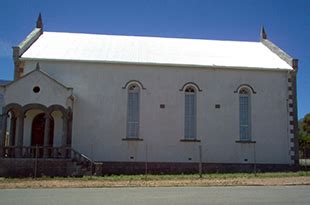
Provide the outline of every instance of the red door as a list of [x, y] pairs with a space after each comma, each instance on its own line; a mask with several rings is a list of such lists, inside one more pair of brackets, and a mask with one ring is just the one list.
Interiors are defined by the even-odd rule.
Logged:
[[[44, 113], [40, 113], [42, 114], [39, 114], [33, 119], [32, 128], [31, 146], [37, 146], [35, 145], [42, 146], [44, 145], [44, 138], [45, 120], [45, 115]], [[50, 130], [49, 137], [49, 143], [48, 143], [51, 147], [53, 144], [53, 137], [54, 125], [54, 121], [53, 118], [50, 122], [50, 127], [49, 132]], [[43, 151], [44, 150], [40, 149], [39, 153], [39, 157], [43, 155]]]

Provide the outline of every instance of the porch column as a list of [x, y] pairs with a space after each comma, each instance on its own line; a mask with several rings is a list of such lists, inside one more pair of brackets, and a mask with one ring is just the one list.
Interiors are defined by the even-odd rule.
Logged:
[[48, 115], [45, 116], [45, 121], [44, 136], [44, 147], [43, 149], [44, 157], [47, 157], [48, 153], [48, 149], [45, 148], [48, 147], [49, 145], [49, 139], [50, 135], [49, 137], [50, 131], [50, 116]]
[[[8, 146], [15, 146], [15, 142], [16, 130], [16, 118], [13, 114], [11, 117], [10, 124], [9, 142]], [[11, 157], [15, 156], [14, 148], [9, 148], [8, 151], [8, 155]]]
[[14, 116], [11, 117], [10, 128], [10, 133], [9, 146], [13, 146], [15, 145], [15, 141], [16, 127], [16, 117]]
[[6, 114], [2, 114], [2, 132], [0, 138], [0, 157], [3, 157], [4, 151], [3, 147], [5, 146], [6, 129], [7, 127], [7, 119], [8, 115]]
[[67, 132], [68, 119], [67, 115], [63, 113], [63, 127], [62, 138], [61, 145], [63, 149], [62, 152], [62, 157], [64, 157], [64, 159], [67, 155], [67, 149], [66, 151], [67, 143], [67, 139], [68, 137]]
[[18, 147], [17, 154], [16, 152], [17, 157], [21, 157], [22, 155], [23, 138], [24, 126], [24, 121], [25, 115], [23, 112], [19, 114], [18, 119], [18, 132], [17, 143], [16, 143], [19, 148]]
[[68, 124], [67, 131], [67, 146], [71, 147], [72, 141], [72, 127], [73, 115], [72, 111], [69, 111], [68, 114], [68, 121], [67, 126]]

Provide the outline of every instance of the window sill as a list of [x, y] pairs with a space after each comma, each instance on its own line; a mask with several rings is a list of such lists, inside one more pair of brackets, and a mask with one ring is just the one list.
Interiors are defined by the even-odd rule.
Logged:
[[251, 144], [256, 143], [256, 141], [248, 140], [238, 140], [234, 142], [238, 143]]
[[122, 141], [143, 141], [143, 139], [141, 138], [123, 138]]
[[182, 139], [179, 141], [184, 142], [201, 142], [201, 140], [197, 139]]

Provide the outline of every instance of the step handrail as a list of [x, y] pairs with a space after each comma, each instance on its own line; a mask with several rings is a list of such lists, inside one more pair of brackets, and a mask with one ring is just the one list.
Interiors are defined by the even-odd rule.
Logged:
[[92, 159], [81, 153], [72, 148], [70, 148], [71, 150], [74, 154], [75, 155], [76, 154], [83, 158], [87, 161], [92, 162], [90, 163], [94, 164], [94, 161]]
[[[74, 159], [75, 156], [78, 156], [78, 160], [83, 161], [87, 161], [92, 164], [96, 163], [92, 159], [85, 155], [79, 152], [71, 147], [61, 147], [41, 146], [0, 146], [0, 159], [1, 157], [8, 158], [36, 158], [35, 152], [37, 152], [37, 150], [44, 151], [42, 152], [47, 151], [58, 152], [65, 151], [64, 156], [60, 157], [59, 156], [55, 157], [55, 155], [48, 156], [47, 158], [69, 158]], [[72, 156], [70, 153], [69, 157], [67, 154], [68, 152], [73, 154]], [[21, 152], [17, 156], [18, 151]], [[39, 157], [42, 158], [46, 158], [44, 157]]]

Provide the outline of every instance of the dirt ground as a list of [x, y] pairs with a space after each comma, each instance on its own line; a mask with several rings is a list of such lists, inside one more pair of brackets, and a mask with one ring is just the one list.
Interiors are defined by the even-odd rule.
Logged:
[[166, 180], [121, 180], [113, 181], [115, 180], [95, 179], [76, 179], [74, 178], [52, 179], [0, 179], [0, 189], [27, 188], [80, 188], [113, 187], [148, 187], [171, 186], [245, 186], [249, 185], [256, 186], [266, 186], [289, 185], [310, 185], [310, 176], [299, 176], [297, 177], [291, 177], [257, 178], [243, 178], [221, 179], [180, 179], [176, 180], [172, 179]]

